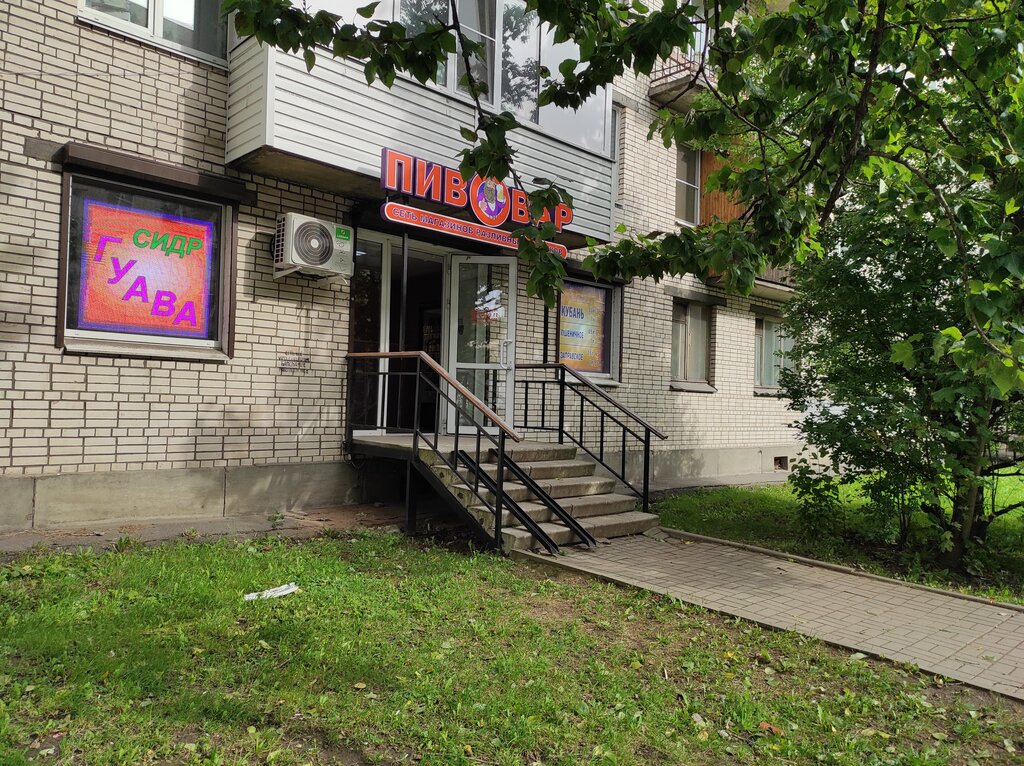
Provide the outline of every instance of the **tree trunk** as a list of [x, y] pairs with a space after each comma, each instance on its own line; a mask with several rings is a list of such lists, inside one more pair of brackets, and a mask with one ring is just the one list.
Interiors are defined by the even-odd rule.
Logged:
[[972, 421], [966, 435], [973, 441], [972, 448], [964, 457], [963, 464], [970, 474], [956, 480], [956, 492], [954, 496], [950, 529], [952, 536], [952, 549], [941, 557], [942, 564], [951, 570], [960, 573], [965, 571], [965, 556], [976, 533], [975, 527], [979, 511], [983, 510], [982, 487], [980, 483], [983, 469], [986, 462], [986, 440], [983, 434], [983, 426], [987, 424], [991, 418], [993, 402], [991, 397], [986, 397], [980, 408], [985, 415]]
[[972, 529], [972, 542], [980, 545], [985, 543], [988, 531], [992, 518], [986, 513], [985, 502], [985, 492], [983, 487], [979, 488], [975, 517]]
[[952, 517], [949, 529], [952, 535], [952, 548], [940, 557], [941, 564], [947, 569], [962, 574], [965, 570], [965, 555], [971, 542], [977, 507], [978, 494], [979, 487], [972, 484], [965, 487], [958, 488], [953, 504]]

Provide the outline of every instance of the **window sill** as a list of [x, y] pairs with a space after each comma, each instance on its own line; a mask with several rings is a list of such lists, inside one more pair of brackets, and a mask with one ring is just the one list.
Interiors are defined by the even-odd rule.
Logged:
[[670, 390], [697, 393], [717, 393], [717, 389], [713, 386], [707, 383], [701, 382], [677, 381], [670, 382]]
[[202, 52], [156, 36], [147, 29], [127, 22], [121, 22], [104, 14], [81, 6], [78, 10], [77, 20], [88, 26], [117, 34], [151, 47], [174, 54], [198, 63], [212, 66], [226, 72], [229, 68], [227, 59]]
[[776, 387], [771, 387], [755, 386], [753, 392], [754, 396], [760, 397], [779, 398], [784, 398], [780, 388]]
[[591, 384], [600, 388], [617, 388], [622, 385], [621, 381], [615, 380], [609, 377], [596, 377], [589, 375], [583, 374], [583, 377]]
[[166, 344], [132, 344], [123, 342], [65, 337], [64, 353], [166, 359], [190, 361], [228, 362], [230, 358], [225, 352], [217, 348], [181, 346]]

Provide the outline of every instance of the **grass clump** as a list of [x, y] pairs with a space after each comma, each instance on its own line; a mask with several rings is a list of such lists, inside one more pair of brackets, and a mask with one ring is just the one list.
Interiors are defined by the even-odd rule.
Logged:
[[[254, 542], [180, 543], [118, 553], [35, 554], [0, 568], [0, 763], [185, 766], [401, 763], [444, 764], [716, 764], [720, 763], [959, 764], [972, 757], [988, 764], [1016, 763], [1013, 751], [1024, 746], [1024, 707], [996, 696], [941, 683], [912, 669], [863, 659], [791, 633], [769, 631], [656, 596], [586, 580], [551, 575], [490, 555], [465, 555], [414, 543], [394, 535], [367, 533], [295, 543], [268, 537]], [[245, 602], [242, 594], [294, 581], [302, 590], [280, 599]]]

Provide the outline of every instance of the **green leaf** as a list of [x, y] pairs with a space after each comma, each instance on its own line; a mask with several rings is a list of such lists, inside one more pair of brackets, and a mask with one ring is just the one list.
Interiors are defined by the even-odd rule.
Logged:
[[899, 341], [892, 344], [890, 361], [901, 365], [907, 369], [913, 369], [916, 365], [913, 343], [907, 340]]

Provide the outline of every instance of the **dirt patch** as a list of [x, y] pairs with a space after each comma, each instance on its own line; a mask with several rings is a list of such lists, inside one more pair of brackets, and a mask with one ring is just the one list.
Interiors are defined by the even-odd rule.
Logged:
[[286, 518], [293, 519], [302, 525], [320, 529], [327, 528], [342, 530], [398, 526], [404, 524], [404, 512], [400, 507], [380, 504], [363, 504], [332, 507], [305, 511], [292, 512], [285, 514]]

